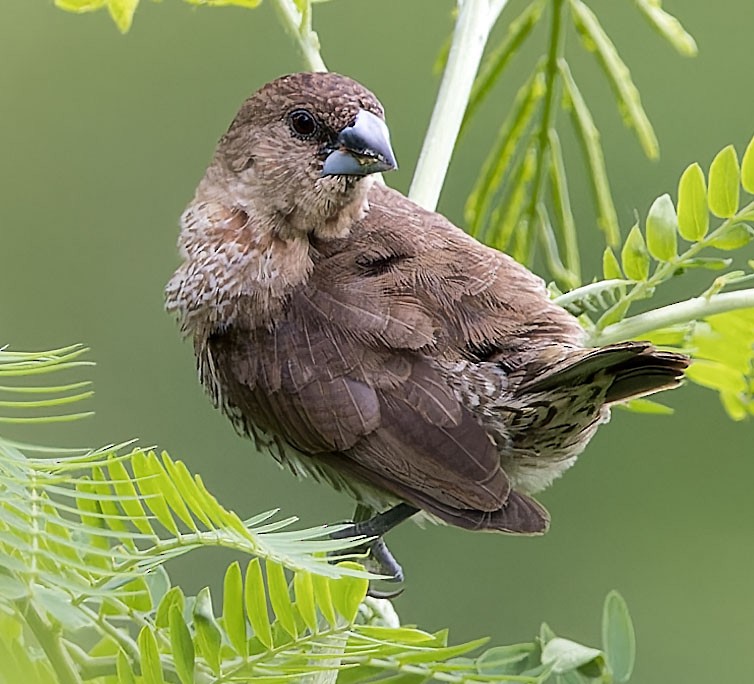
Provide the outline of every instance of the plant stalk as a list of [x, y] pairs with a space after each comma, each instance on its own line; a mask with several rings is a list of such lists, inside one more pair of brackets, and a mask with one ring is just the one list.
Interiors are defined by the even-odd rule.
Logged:
[[[681, 255], [670, 261], [659, 264], [651, 277], [644, 281], [637, 282], [634, 286], [622, 300], [630, 303], [643, 299], [647, 293], [669, 278], [672, 273], [686, 261], [694, 257], [700, 252], [711, 245], [732, 226], [745, 220], [754, 210], [754, 202], [750, 202], [737, 212], [734, 216], [727, 219], [717, 228], [699, 241], [693, 244]], [[592, 339], [603, 339], [602, 333], [608, 329], [612, 331], [611, 335], [615, 336], [624, 324], [633, 319], [627, 319], [601, 328], [600, 322], [604, 319], [605, 315], [597, 322], [595, 331], [591, 335]], [[651, 311], [641, 315], [644, 316], [654, 312]], [[625, 335], [622, 339], [626, 339]]]
[[738, 291], [698, 297], [643, 313], [608, 326], [602, 331], [595, 331], [590, 341], [592, 345], [605, 345], [639, 337], [644, 334], [658, 329], [702, 319], [708, 316], [740, 309], [754, 308], [754, 288]]
[[448, 59], [431, 119], [424, 141], [409, 193], [410, 198], [428, 210], [435, 210], [470, 96], [473, 83], [479, 67], [490, 32], [497, 18], [507, 4], [507, 0], [459, 0], [459, 11]]
[[319, 40], [317, 34], [312, 30], [311, 21], [311, 6], [307, 2], [305, 12], [300, 11], [294, 0], [275, 0], [274, 5], [280, 21], [286, 30], [296, 40], [308, 69], [312, 71], [328, 71], [319, 51]]
[[75, 665], [62, 643], [59, 631], [50, 626], [38, 612], [30, 600], [23, 605], [22, 613], [27, 624], [46, 656], [55, 673], [59, 684], [83, 684]]

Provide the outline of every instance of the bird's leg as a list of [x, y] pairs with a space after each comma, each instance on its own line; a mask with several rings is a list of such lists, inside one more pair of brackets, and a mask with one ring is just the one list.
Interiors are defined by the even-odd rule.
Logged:
[[[388, 549], [382, 537], [389, 531], [418, 512], [417, 508], [405, 503], [401, 503], [385, 512], [369, 516], [373, 512], [369, 508], [359, 504], [355, 512], [353, 524], [331, 535], [334, 538], [344, 538], [362, 535], [371, 539], [365, 543], [364, 547], [376, 563], [380, 573], [390, 576], [390, 581], [402, 582], [404, 577], [402, 568]], [[380, 592], [370, 587], [369, 595], [378, 598], [393, 598], [399, 594], [400, 590], [396, 592]]]

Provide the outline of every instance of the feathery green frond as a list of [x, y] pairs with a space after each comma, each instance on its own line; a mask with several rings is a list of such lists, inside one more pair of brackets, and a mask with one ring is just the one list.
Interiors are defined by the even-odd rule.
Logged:
[[[0, 657], [4, 674], [40, 683], [80, 684], [88, 680], [180, 684], [244, 681], [277, 682], [297, 681], [380, 682], [431, 680], [458, 682], [546, 681], [551, 675], [577, 672], [585, 663], [556, 658], [556, 668], [547, 659], [555, 647], [533, 643], [514, 648], [515, 658], [501, 658], [511, 647], [494, 648], [470, 658], [488, 640], [449, 645], [446, 632], [431, 633], [401, 625], [388, 601], [366, 598], [369, 574], [354, 561], [328, 562], [328, 554], [346, 552], [362, 539], [332, 540], [329, 535], [340, 526], [290, 530], [293, 519], [275, 520], [273, 510], [245, 520], [222, 506], [182, 462], [152, 451], [110, 448], [44, 458], [32, 457], [0, 437]], [[219, 546], [242, 551], [250, 557], [244, 572], [236, 561], [226, 569], [219, 613], [207, 587], [194, 598], [171, 586], [164, 562], [203, 546]], [[2, 351], [2, 368], [22, 382], [27, 372], [36, 383], [39, 372], [83, 367], [78, 346], [37, 355]], [[47, 386], [53, 393], [79, 390], [81, 383]], [[607, 677], [606, 661], [600, 654], [596, 670]], [[42, 392], [43, 385], [13, 384], [13, 391], [26, 387]], [[583, 652], [587, 648], [562, 640]]]
[[[754, 353], [754, 329], [749, 318], [754, 306], [754, 290], [741, 287], [754, 281], [754, 271], [729, 270], [732, 259], [708, 255], [717, 251], [735, 251], [754, 242], [754, 230], [745, 222], [754, 219], [754, 200], [740, 206], [742, 175], [735, 149], [729, 145], [714, 158], [709, 173], [709, 183], [698, 163], [690, 165], [681, 176], [676, 206], [667, 194], [656, 199], [648, 212], [645, 234], [638, 223], [632, 228], [622, 248], [620, 266], [612, 251], [605, 251], [603, 270], [607, 279], [556, 297], [555, 301], [581, 316], [593, 345], [632, 339], [648, 339], [660, 345], [679, 348], [691, 354], [696, 361], [686, 375], [693, 381], [717, 391], [728, 414], [739, 421], [752, 413], [752, 357]], [[626, 318], [633, 305], [652, 296], [656, 289], [690, 269], [726, 271], [713, 279], [701, 296]], [[715, 227], [711, 215], [723, 218]]]

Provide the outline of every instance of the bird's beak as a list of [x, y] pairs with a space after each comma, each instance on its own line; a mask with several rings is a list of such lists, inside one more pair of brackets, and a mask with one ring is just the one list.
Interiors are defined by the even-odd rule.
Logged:
[[338, 135], [335, 146], [325, 159], [322, 171], [322, 176], [340, 175], [365, 176], [369, 174], [397, 169], [397, 164], [391, 147], [388, 128], [381, 118], [366, 110], [360, 110], [355, 119], [353, 124], [343, 129]]

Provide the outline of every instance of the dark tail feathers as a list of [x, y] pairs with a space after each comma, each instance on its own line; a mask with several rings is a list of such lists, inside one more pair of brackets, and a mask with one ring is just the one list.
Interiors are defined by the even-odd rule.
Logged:
[[565, 385], [588, 383], [595, 374], [604, 372], [613, 377], [613, 381], [606, 394], [606, 402], [611, 403], [642, 396], [666, 389], [674, 388], [680, 384], [690, 360], [686, 355], [674, 352], [660, 351], [648, 342], [625, 342], [585, 351], [585, 354], [576, 360], [570, 359], [554, 368], [552, 372], [527, 384], [525, 390], [538, 392]]

